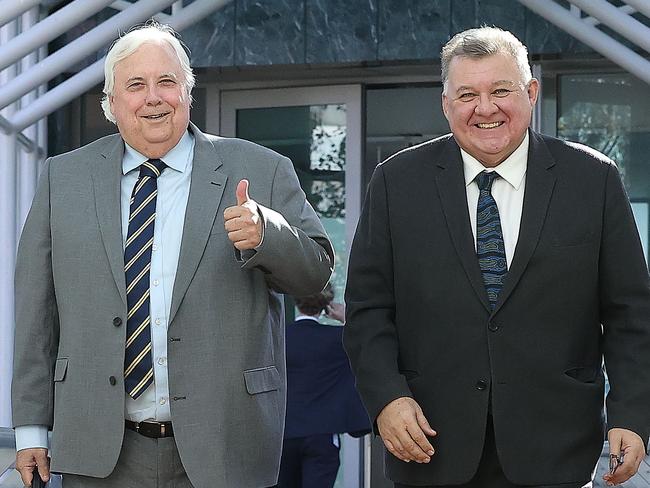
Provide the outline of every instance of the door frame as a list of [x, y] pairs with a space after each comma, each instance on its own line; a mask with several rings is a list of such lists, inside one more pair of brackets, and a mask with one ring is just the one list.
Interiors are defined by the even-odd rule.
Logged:
[[236, 137], [237, 109], [266, 108], [311, 105], [346, 104], [346, 156], [345, 179], [345, 227], [346, 246], [349, 251], [359, 217], [364, 190], [361, 187], [361, 176], [363, 149], [362, 102], [362, 84], [349, 84], [345, 85], [335, 85], [300, 87], [236, 90], [221, 90], [220, 95], [220, 134], [227, 137]]
[[[278, 88], [267, 88], [236, 90], [221, 90], [218, 102], [220, 134], [227, 137], [236, 137], [237, 119], [237, 111], [243, 109], [284, 107], [314, 105], [346, 104], [346, 155], [345, 178], [345, 232], [347, 253], [349, 251], [360, 213], [362, 198], [361, 178], [363, 149], [362, 102], [362, 85], [358, 84]], [[341, 461], [344, 468], [342, 482], [345, 487], [364, 486], [365, 475], [367, 470], [363, 439], [356, 439], [346, 435], [341, 435], [343, 454]]]

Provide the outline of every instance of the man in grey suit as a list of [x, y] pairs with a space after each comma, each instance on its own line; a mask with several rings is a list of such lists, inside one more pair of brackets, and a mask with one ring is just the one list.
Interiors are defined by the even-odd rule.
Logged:
[[[115, 43], [107, 55], [104, 110], [120, 131], [72, 152], [48, 159], [19, 246], [16, 273], [16, 326], [13, 389], [13, 417], [17, 442], [16, 466], [26, 486], [31, 483], [34, 468], [47, 481], [51, 471], [64, 473], [64, 487], [265, 487], [277, 482], [285, 411], [285, 364], [282, 293], [302, 295], [318, 292], [328, 282], [334, 261], [332, 247], [314, 211], [306, 201], [289, 159], [249, 142], [204, 134], [188, 121], [194, 79], [187, 55], [171, 29], [154, 24], [128, 32]], [[48, 461], [47, 428], [52, 428], [51, 468]]]

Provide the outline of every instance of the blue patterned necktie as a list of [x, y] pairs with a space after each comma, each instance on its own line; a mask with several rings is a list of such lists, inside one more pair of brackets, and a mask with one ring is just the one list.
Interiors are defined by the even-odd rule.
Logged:
[[500, 291], [503, 285], [503, 281], [507, 271], [507, 263], [500, 218], [496, 202], [491, 194], [492, 183], [499, 177], [498, 173], [483, 171], [475, 178], [480, 191], [477, 208], [477, 255], [484, 282], [491, 308], [494, 309]]
[[128, 231], [124, 254], [127, 295], [127, 338], [125, 356], [125, 390], [134, 400], [153, 383], [153, 374], [151, 348], [150, 311], [150, 272], [156, 210], [157, 178], [167, 165], [159, 159], [151, 159], [140, 165], [140, 173], [131, 197]]

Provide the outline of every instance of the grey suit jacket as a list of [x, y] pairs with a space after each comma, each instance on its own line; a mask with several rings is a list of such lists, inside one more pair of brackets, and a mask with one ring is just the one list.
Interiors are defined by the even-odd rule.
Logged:
[[[205, 135], [191, 125], [196, 141], [190, 191], [168, 325], [168, 367], [172, 420], [181, 460], [194, 487], [258, 487], [275, 485], [280, 458], [286, 394], [282, 292], [301, 296], [319, 291], [329, 279], [334, 261], [332, 247], [317, 217], [302, 192], [290, 161], [281, 155], [247, 141]], [[69, 153], [48, 159], [20, 241], [16, 271], [16, 324], [13, 390], [13, 426], [40, 424], [52, 427], [52, 471], [102, 477], [109, 475], [116, 465], [123, 437], [125, 392], [122, 379], [127, 315], [120, 210], [120, 186], [123, 140], [114, 134]], [[251, 259], [243, 260], [226, 236], [222, 211], [236, 203], [235, 188], [241, 178], [249, 178], [251, 196], [257, 201], [264, 221], [264, 240]]]

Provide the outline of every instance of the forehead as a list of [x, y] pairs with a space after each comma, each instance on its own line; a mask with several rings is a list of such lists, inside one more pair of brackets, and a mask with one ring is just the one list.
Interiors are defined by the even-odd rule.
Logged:
[[453, 58], [449, 65], [448, 80], [453, 86], [483, 84], [494, 84], [504, 82], [517, 83], [521, 82], [523, 77], [515, 60], [511, 56], [504, 54], [497, 54], [480, 58], [473, 58], [464, 56], [460, 56]]
[[156, 76], [173, 73], [179, 75], [182, 70], [180, 63], [173, 48], [165, 42], [146, 42], [137, 48], [133, 53], [116, 63], [115, 68], [115, 78], [126, 79], [134, 77]]

